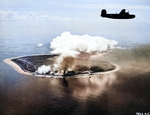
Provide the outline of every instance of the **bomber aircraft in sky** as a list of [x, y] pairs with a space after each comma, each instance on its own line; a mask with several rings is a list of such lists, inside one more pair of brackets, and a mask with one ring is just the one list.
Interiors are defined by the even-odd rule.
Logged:
[[131, 19], [135, 18], [135, 15], [131, 14], [128, 13], [130, 12], [125, 12], [125, 9], [121, 9], [123, 10], [118, 14], [107, 14], [107, 12], [104, 8], [101, 12], [101, 17], [106, 18], [119, 19]]

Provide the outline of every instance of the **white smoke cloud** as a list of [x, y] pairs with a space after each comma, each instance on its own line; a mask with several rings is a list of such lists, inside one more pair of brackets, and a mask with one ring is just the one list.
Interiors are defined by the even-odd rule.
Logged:
[[[77, 64], [74, 57], [79, 56], [81, 58], [83, 57], [89, 59], [89, 55], [97, 53], [101, 53], [103, 51], [108, 51], [106, 50], [117, 48], [114, 46], [118, 44], [118, 42], [113, 40], [109, 40], [103, 37], [97, 36], [83, 35], [81, 36], [77, 35], [73, 35], [69, 32], [63, 32], [61, 35], [53, 39], [53, 40], [50, 47], [51, 48], [53, 49], [52, 53], [58, 53], [63, 54], [56, 58], [56, 59], [54, 64], [50, 66], [50, 65], [48, 66], [44, 65], [40, 67], [38, 67], [37, 72], [36, 70], [35, 74], [46, 74], [54, 76], [61, 75], [66, 75], [67, 70], [68, 71], [72, 71], [75, 66], [75, 64]], [[83, 56], [81, 56], [81, 55], [85, 55]]]
[[44, 74], [55, 76], [62, 75], [61, 71], [59, 71], [59, 68], [57, 64], [52, 65], [50, 66], [51, 65], [46, 66], [48, 65], [43, 65], [39, 67], [38, 68], [35, 72], [34, 74], [39, 75], [46, 75]]
[[74, 56], [80, 54], [80, 52], [83, 52], [92, 53], [106, 51], [109, 49], [113, 49], [117, 47], [114, 46], [118, 44], [118, 42], [114, 40], [109, 40], [103, 37], [97, 36], [83, 35], [81, 36], [77, 35], [73, 35], [69, 32], [63, 32], [60, 37], [59, 35], [58, 37], [57, 37], [52, 40], [50, 48], [51, 48], [54, 50], [50, 53], [57, 53], [66, 54]]
[[38, 66], [37, 72], [40, 74], [45, 74], [51, 70], [51, 67], [49, 66], [43, 65], [39, 67]]

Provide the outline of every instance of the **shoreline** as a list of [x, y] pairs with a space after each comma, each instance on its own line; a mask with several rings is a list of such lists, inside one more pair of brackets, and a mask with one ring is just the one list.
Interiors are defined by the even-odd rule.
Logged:
[[12, 61], [11, 60], [15, 58], [9, 58], [2, 61], [4, 61], [4, 62], [11, 66], [19, 73], [27, 75], [33, 75], [31, 73], [23, 71], [20, 67], [21, 66], [19, 66], [15, 63]]
[[[28, 71], [23, 71], [20, 66], [15, 63], [16, 62], [10, 61], [13, 59], [23, 57], [25, 56], [18, 56], [20, 57], [8, 58], [4, 60], [3, 61], [14, 68], [17, 72], [21, 74], [33, 76], [39, 77], [43, 77], [58, 78], [63, 78], [63, 76], [59, 76], [45, 75], [35, 75], [32, 73]], [[117, 71], [120, 70], [120, 66], [117, 65], [113, 63], [113, 64], [116, 68], [114, 70], [102, 72], [97, 72], [90, 74], [84, 74], [80, 75], [82, 74], [76, 75], [72, 76], [74, 77], [67, 76], [65, 77], [70, 78], [83, 77], [87, 77], [96, 75], [105, 74], [109, 74]], [[38, 55], [32, 55], [35, 56], [40, 56]]]

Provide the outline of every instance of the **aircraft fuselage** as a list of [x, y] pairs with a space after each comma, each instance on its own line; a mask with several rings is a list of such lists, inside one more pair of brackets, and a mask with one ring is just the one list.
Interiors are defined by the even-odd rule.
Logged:
[[113, 14], [107, 14], [103, 15], [100, 15], [104, 18], [108, 18], [117, 19], [130, 19], [135, 18], [135, 15], [127, 15]]

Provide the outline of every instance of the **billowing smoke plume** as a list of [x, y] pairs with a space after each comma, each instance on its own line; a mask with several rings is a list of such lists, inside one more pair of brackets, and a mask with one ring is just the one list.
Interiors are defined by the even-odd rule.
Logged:
[[60, 35], [62, 36], [59, 36], [53, 39], [53, 41], [51, 43], [50, 49], [51, 48], [54, 50], [50, 53], [57, 53], [70, 55], [75, 56], [81, 53], [82, 52], [86, 52], [91, 54], [92, 53], [106, 51], [109, 49], [113, 49], [116, 47], [114, 46], [118, 44], [118, 42], [114, 40], [109, 40], [103, 37], [97, 36], [83, 35], [81, 36], [77, 35], [73, 35], [69, 33], [71, 32], [64, 32]]
[[[52, 40], [50, 48], [54, 50], [50, 53], [56, 53], [61, 55], [55, 60], [55, 61], [54, 65], [51, 65], [55, 67], [55, 72], [51, 67], [43, 66], [39, 68], [38, 68], [37, 72], [41, 74], [44, 74], [49, 73], [51, 76], [54, 72], [54, 74], [62, 75], [66, 75], [67, 72], [72, 71], [81, 70], [82, 67], [82, 70], [89, 70], [90, 66], [89, 60], [91, 55], [99, 53], [102, 54], [103, 51], [107, 51], [111, 49], [114, 49], [118, 42], [114, 40], [109, 40], [103, 37], [97, 36], [82, 35], [82, 36], [77, 35], [73, 35], [69, 32], [64, 32], [61, 34], [62, 35], [57, 37]], [[76, 58], [80, 58], [82, 60], [80, 60]], [[87, 69], [83, 69], [83, 67], [85, 68]], [[86, 59], [86, 64], [85, 62]], [[43, 70], [44, 69], [46, 70]]]
[[37, 71], [39, 74], [45, 74], [51, 70], [51, 68], [52, 67], [43, 65], [39, 67]]
[[58, 64], [55, 64], [51, 66], [49, 65], [50, 66], [43, 65], [39, 67], [38, 68], [35, 72], [35, 74], [45, 75], [46, 74], [55, 76], [58, 75], [62, 75], [60, 71], [58, 70], [60, 70], [58, 66], [56, 65]]

